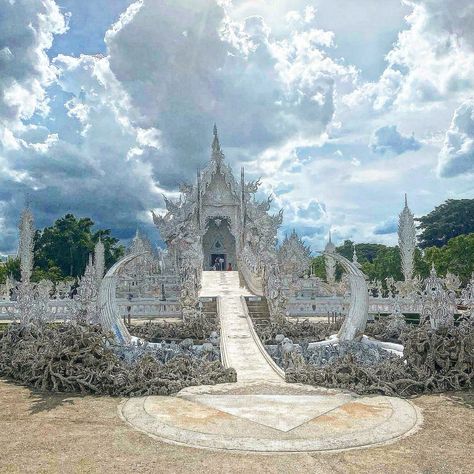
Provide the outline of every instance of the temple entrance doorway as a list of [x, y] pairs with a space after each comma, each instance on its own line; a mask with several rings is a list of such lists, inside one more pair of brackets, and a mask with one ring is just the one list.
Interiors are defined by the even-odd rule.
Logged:
[[[232, 270], [237, 270], [236, 255], [236, 241], [230, 230], [230, 219], [227, 217], [211, 217], [206, 222], [206, 231], [203, 237], [203, 256], [204, 270], [211, 270], [215, 269], [222, 270], [227, 270], [230, 263]], [[215, 265], [217, 259], [218, 263], [217, 268]]]
[[226, 263], [227, 263], [226, 254], [211, 254], [210, 265], [216, 270], [224, 270], [227, 268]]

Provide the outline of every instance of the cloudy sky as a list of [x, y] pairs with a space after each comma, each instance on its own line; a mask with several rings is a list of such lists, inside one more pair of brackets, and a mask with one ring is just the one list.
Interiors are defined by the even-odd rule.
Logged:
[[180, 182], [192, 181], [195, 171], [208, 160], [213, 125], [216, 121], [226, 157], [237, 172], [243, 164], [249, 177], [262, 177], [262, 192], [273, 194], [275, 208], [284, 208], [284, 231], [295, 227], [315, 249], [322, 247], [330, 227], [336, 241], [396, 243], [396, 219], [407, 191], [413, 213], [421, 216], [448, 198], [474, 198], [474, 2], [468, 0], [278, 0], [0, 0], [0, 253], [15, 253], [19, 213], [28, 199], [41, 228], [67, 212], [89, 217], [122, 239], [129, 239], [139, 227], [156, 240], [148, 209], [163, 207], [162, 192], [173, 197]]

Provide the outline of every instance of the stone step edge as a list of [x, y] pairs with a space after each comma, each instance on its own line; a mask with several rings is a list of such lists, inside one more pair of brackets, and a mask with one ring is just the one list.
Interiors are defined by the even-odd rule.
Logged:
[[232, 368], [229, 363], [226, 345], [225, 343], [227, 335], [226, 334], [225, 325], [222, 324], [220, 316], [221, 314], [222, 297], [218, 295], [216, 299], [217, 303], [217, 316], [219, 320], [220, 332], [220, 347], [221, 361], [222, 365], [226, 368]]
[[276, 363], [267, 352], [255, 330], [254, 326], [249, 314], [245, 298], [244, 296], [240, 296], [241, 305], [245, 315], [252, 337], [258, 348], [266, 360], [272, 370], [285, 382], [285, 373]]

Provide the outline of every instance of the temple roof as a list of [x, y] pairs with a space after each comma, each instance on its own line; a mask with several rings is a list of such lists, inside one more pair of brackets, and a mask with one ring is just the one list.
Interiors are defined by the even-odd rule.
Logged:
[[235, 179], [231, 168], [225, 161], [225, 156], [221, 149], [216, 125], [214, 125], [213, 131], [214, 139], [213, 137], [211, 159], [206, 166], [200, 173], [202, 195], [203, 193], [204, 195], [212, 182], [214, 176], [221, 174], [225, 182], [229, 187], [231, 192], [238, 201], [239, 199], [239, 185]]

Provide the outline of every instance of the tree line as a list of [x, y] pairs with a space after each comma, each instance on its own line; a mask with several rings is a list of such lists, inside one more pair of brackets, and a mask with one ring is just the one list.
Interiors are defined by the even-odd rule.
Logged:
[[[414, 273], [422, 278], [427, 277], [433, 264], [439, 275], [445, 276], [448, 271], [459, 276], [464, 284], [468, 281], [474, 271], [474, 199], [466, 199], [456, 200], [450, 199], [445, 202], [426, 215], [417, 219], [419, 233], [417, 239], [417, 245], [414, 258]], [[357, 243], [355, 247], [358, 259], [363, 271], [370, 280], [376, 280], [385, 281], [389, 276], [399, 281], [403, 279], [399, 249], [398, 246], [389, 246], [371, 243]], [[319, 256], [313, 259], [312, 268], [315, 275], [325, 279], [324, 256]], [[352, 259], [354, 244], [351, 240], [345, 240], [343, 244], [336, 247], [336, 251], [347, 258]], [[337, 268], [336, 277], [340, 277], [343, 269]]]
[[[112, 236], [110, 229], [104, 229], [94, 230], [95, 223], [89, 218], [77, 218], [72, 214], [68, 214], [56, 220], [52, 226], [36, 231], [34, 239], [34, 267], [31, 281], [39, 281], [43, 279], [48, 279], [54, 282], [65, 280], [73, 280], [83, 275], [89, 257], [99, 239], [103, 242], [105, 251], [104, 255], [106, 268], [110, 268], [126, 251], [117, 238]], [[18, 281], [20, 277], [20, 263], [18, 257], [9, 260], [0, 266], [0, 283], [4, 283], [7, 276], [11, 275]]]
[[[419, 235], [415, 255], [415, 274], [423, 278], [427, 276], [433, 263], [439, 275], [445, 275], [448, 271], [459, 276], [465, 284], [474, 270], [474, 199], [451, 200], [445, 202], [426, 215], [417, 219]], [[112, 236], [110, 229], [94, 230], [95, 223], [89, 218], [77, 218], [72, 214], [67, 214], [55, 221], [53, 225], [37, 231], [35, 235], [33, 281], [38, 281], [44, 278], [55, 282], [80, 277], [84, 272], [89, 256], [100, 237], [105, 247], [105, 263], [107, 269], [124, 255], [125, 250], [118, 238]], [[369, 279], [383, 281], [388, 277], [392, 277], [396, 280], [402, 280], [400, 256], [398, 247], [372, 243], [359, 243], [355, 245], [359, 263]], [[20, 266], [18, 258], [13, 258], [0, 267], [0, 283], [4, 283], [7, 276], [11, 274], [16, 280], [20, 279]], [[335, 249], [346, 258], [352, 259], [354, 242], [347, 240]], [[312, 263], [313, 273], [325, 279], [324, 257], [317, 256]], [[337, 278], [341, 275], [343, 269], [337, 268]]]

